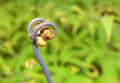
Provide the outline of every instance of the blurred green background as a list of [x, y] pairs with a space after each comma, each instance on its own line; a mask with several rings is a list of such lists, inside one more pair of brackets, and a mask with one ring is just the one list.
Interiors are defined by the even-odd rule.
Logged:
[[26, 29], [29, 22], [33, 19], [37, 17], [41, 17], [49, 21], [54, 22], [57, 26], [57, 33], [56, 37], [49, 41], [47, 46], [43, 47], [39, 47], [39, 51], [41, 56], [50, 72], [54, 83], [120, 83], [120, 4], [120, 0], [0, 0], [0, 83], [47, 83], [46, 79], [35, 57], [34, 56], [32, 46], [30, 41], [27, 35]]

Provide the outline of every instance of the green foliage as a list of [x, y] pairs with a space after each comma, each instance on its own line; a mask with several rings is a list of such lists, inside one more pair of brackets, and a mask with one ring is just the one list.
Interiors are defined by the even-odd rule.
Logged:
[[107, 1], [103, 0], [96, 1], [98, 0], [57, 0], [59, 1], [53, 0], [23, 0], [1, 0], [0, 3], [0, 61], [0, 83], [47, 83], [45, 77], [34, 56], [31, 44], [26, 32], [27, 24], [33, 19], [37, 17], [41, 17], [50, 21], [54, 22], [57, 26], [57, 34], [55, 38], [49, 41], [47, 46], [39, 49], [41, 55], [51, 74], [54, 83], [120, 83], [120, 44], [120, 37], [119, 39], [120, 31], [120, 9], [119, 0], [111, 0]]

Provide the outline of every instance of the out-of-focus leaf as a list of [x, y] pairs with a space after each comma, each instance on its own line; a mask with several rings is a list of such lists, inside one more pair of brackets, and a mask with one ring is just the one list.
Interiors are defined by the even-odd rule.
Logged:
[[111, 41], [112, 34], [113, 28], [114, 16], [104, 16], [101, 21], [102, 21], [103, 26], [105, 33], [106, 37], [106, 41], [109, 42]]
[[106, 58], [103, 62], [102, 70], [103, 68], [102, 73], [103, 71], [103, 82], [106, 83], [104, 82], [114, 83], [118, 83], [117, 77], [118, 78], [116, 69], [115, 68], [114, 62], [112, 58], [108, 58], [106, 61]]
[[70, 9], [71, 11], [76, 12], [80, 14], [84, 14], [83, 13], [82, 9], [78, 6], [76, 5], [74, 5], [70, 7]]
[[90, 29], [90, 34], [93, 36], [95, 36], [96, 29], [96, 25], [95, 21], [91, 20], [88, 22], [89, 31]]

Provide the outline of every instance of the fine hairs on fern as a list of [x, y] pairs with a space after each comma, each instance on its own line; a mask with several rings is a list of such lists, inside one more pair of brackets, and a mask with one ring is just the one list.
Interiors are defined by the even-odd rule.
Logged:
[[[56, 34], [56, 25], [54, 23], [45, 21], [44, 19], [40, 18], [36, 18], [31, 21], [30, 22], [27, 27], [27, 33], [32, 42], [32, 45], [34, 53], [35, 56], [38, 61], [38, 62], [40, 65], [45, 75], [48, 82], [48, 83], [52, 83], [52, 80], [50, 74], [45, 65], [41, 57], [40, 56], [39, 52], [38, 51], [38, 46], [45, 46], [47, 44], [47, 40], [49, 40], [53, 38]], [[33, 26], [33, 32], [32, 32], [31, 28], [32, 29]], [[51, 28], [52, 26], [52, 30]]]

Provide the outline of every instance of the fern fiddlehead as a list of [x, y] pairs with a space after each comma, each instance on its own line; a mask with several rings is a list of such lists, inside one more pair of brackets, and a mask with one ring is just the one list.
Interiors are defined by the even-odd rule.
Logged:
[[[54, 23], [45, 21], [44, 19], [40, 18], [36, 18], [34, 19], [28, 24], [27, 31], [29, 37], [32, 41], [32, 45], [34, 53], [35, 56], [43, 71], [45, 75], [48, 82], [48, 83], [52, 83], [52, 80], [50, 74], [43, 61], [41, 57], [40, 56], [39, 52], [38, 51], [38, 46], [45, 46], [47, 42], [45, 41], [52, 39], [56, 34], [56, 25]], [[33, 34], [32, 31], [32, 27], [34, 27]], [[52, 27], [52, 31], [50, 28], [48, 27]]]

